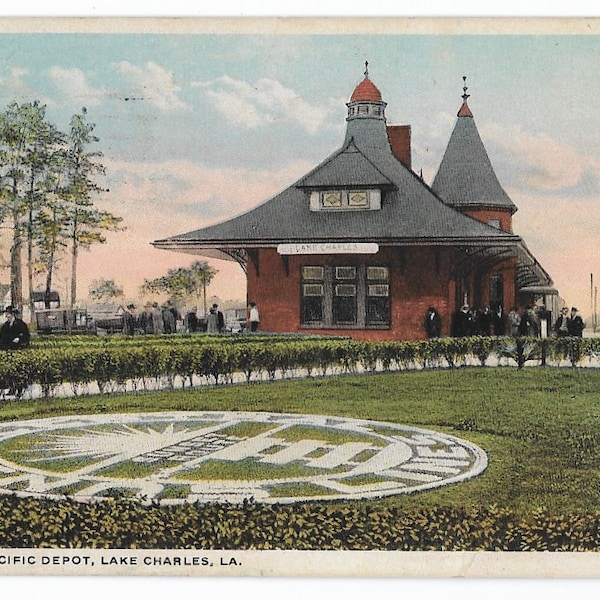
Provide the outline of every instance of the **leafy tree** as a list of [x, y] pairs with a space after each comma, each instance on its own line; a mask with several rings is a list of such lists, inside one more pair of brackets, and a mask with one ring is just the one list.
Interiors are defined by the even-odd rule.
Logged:
[[92, 197], [104, 190], [95, 181], [104, 171], [104, 167], [97, 161], [101, 154], [89, 151], [88, 147], [99, 140], [93, 133], [95, 125], [87, 122], [86, 109], [73, 116], [68, 135], [61, 133], [46, 120], [46, 107], [37, 101], [20, 105], [13, 101], [0, 116], [0, 222], [9, 221], [8, 226], [12, 233], [10, 252], [11, 291], [12, 304], [23, 306], [23, 247], [26, 243], [27, 280], [31, 305], [34, 274], [46, 273], [46, 293], [51, 291], [54, 268], [66, 246], [71, 246], [71, 305], [75, 303], [77, 278], [77, 259], [80, 248], [89, 248], [92, 244], [105, 242], [104, 232], [120, 230], [121, 218], [96, 208]]
[[50, 155], [46, 197], [35, 218], [35, 231], [38, 254], [35, 264], [36, 273], [45, 273], [45, 290], [47, 297], [52, 289], [54, 271], [63, 250], [67, 247], [68, 218], [69, 213], [66, 209], [65, 194], [65, 176], [67, 157], [63, 146]]
[[103, 300], [109, 300], [120, 297], [124, 295], [123, 289], [118, 286], [113, 280], [107, 280], [103, 278], [102, 279], [94, 281], [90, 287], [89, 294], [93, 299], [102, 301]]
[[[40, 235], [46, 232], [39, 228], [42, 222], [38, 218], [38, 214], [47, 205], [52, 193], [52, 183], [57, 174], [52, 172], [56, 167], [56, 156], [62, 154], [61, 144], [64, 137], [56, 128], [45, 120], [45, 106], [41, 110], [35, 111], [29, 124], [33, 141], [33, 146], [24, 158], [24, 163], [27, 173], [27, 179], [25, 197], [25, 234], [27, 245], [27, 274], [30, 308], [33, 313], [34, 308], [33, 299], [33, 278], [36, 267], [34, 252], [34, 247], [40, 240]], [[48, 298], [51, 290], [51, 281], [46, 290]]]
[[88, 249], [92, 244], [105, 242], [104, 232], [122, 230], [121, 224], [122, 218], [94, 207], [92, 196], [105, 191], [96, 181], [97, 177], [105, 173], [105, 168], [97, 160], [102, 154], [87, 149], [92, 144], [98, 142], [99, 138], [94, 135], [95, 124], [87, 122], [87, 111], [84, 106], [80, 114], [72, 116], [68, 138], [68, 165], [69, 181], [66, 191], [66, 197], [69, 203], [68, 212], [70, 216], [68, 223], [68, 235], [71, 247], [71, 283], [70, 306], [75, 305], [77, 290], [77, 264], [80, 248]]
[[[10, 217], [12, 229], [12, 242], [10, 252], [11, 278], [11, 294], [13, 305], [23, 306], [22, 244], [24, 236], [28, 243], [28, 265], [32, 265], [33, 216], [41, 197], [40, 190], [43, 179], [43, 155], [54, 141], [55, 129], [48, 124], [45, 117], [45, 107], [36, 101], [19, 105], [16, 101], [11, 103], [0, 117], [0, 160], [2, 183], [1, 195], [2, 205], [0, 212], [2, 219]], [[30, 267], [28, 274], [29, 285], [32, 286], [32, 272]]]
[[214, 269], [205, 261], [196, 261], [188, 268], [182, 268], [170, 269], [164, 276], [151, 280], [146, 280], [142, 286], [142, 293], [167, 293], [172, 300], [176, 302], [190, 296], [198, 298], [202, 295], [204, 312], [206, 314], [207, 310], [206, 291], [212, 280], [218, 271]]

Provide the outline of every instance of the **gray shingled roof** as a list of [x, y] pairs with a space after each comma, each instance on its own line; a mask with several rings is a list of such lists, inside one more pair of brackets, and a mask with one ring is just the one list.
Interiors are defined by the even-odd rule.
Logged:
[[[392, 154], [386, 137], [385, 146], [362, 148], [356, 145], [360, 152], [354, 157], [351, 152], [336, 151], [309, 174], [274, 197], [243, 214], [214, 225], [154, 242], [156, 247], [184, 251], [203, 248], [238, 247], [254, 247], [281, 243], [319, 241], [355, 241], [374, 242], [396, 245], [409, 243], [430, 244], [455, 244], [472, 242], [485, 243], [516, 242], [518, 237], [489, 226], [462, 214], [443, 203], [420, 178], [401, 164]], [[381, 209], [370, 211], [310, 211], [309, 196], [303, 186], [348, 181], [360, 181], [361, 185], [365, 183], [364, 177], [372, 178], [378, 176], [377, 186], [389, 180], [395, 188], [383, 194]], [[364, 167], [362, 176], [354, 178], [347, 170], [358, 162]], [[374, 170], [366, 168], [368, 163], [374, 166]]]
[[437, 174], [432, 184], [433, 191], [446, 203], [457, 208], [476, 207], [505, 208], [515, 212], [516, 207], [499, 182], [493, 168], [472, 116], [459, 116], [456, 123]]
[[392, 182], [358, 149], [352, 138], [347, 144], [302, 178], [296, 183], [296, 187], [315, 188], [362, 187], [376, 187], [383, 188], [393, 186]]

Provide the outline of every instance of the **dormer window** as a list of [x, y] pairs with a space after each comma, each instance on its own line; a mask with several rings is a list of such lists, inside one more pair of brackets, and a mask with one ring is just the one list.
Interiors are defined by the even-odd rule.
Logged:
[[364, 190], [360, 191], [350, 190], [352, 191], [332, 191], [322, 192], [321, 199], [321, 207], [324, 209], [369, 209], [369, 196], [368, 191]]
[[311, 211], [322, 211], [379, 210], [381, 207], [381, 191], [378, 189], [362, 189], [360, 190], [338, 190], [312, 191], [310, 198], [310, 207]]

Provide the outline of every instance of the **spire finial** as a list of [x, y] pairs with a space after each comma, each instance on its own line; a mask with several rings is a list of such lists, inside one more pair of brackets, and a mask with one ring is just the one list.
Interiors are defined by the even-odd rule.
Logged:
[[462, 105], [457, 115], [459, 117], [474, 117], [468, 105], [467, 100], [470, 96], [467, 92], [468, 88], [466, 82], [467, 77], [463, 75], [463, 93], [462, 97], [463, 101]]
[[463, 76], [463, 93], [462, 97], [465, 102], [470, 96], [467, 92], [468, 88], [466, 84], [467, 77], [465, 76]]
[[369, 79], [368, 63], [369, 65], [368, 61], [365, 61], [365, 69], [364, 74], [365, 78]]

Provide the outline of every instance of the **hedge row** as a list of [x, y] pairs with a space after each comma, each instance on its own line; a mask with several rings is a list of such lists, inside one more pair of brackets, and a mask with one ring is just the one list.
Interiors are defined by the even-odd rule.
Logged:
[[468, 338], [449, 338], [412, 342], [361, 342], [344, 339], [316, 339], [312, 340], [282, 339], [245, 340], [234, 343], [225, 343], [219, 339], [197, 343], [193, 337], [174, 343], [166, 337], [155, 337], [149, 342], [138, 344], [127, 342], [98, 345], [63, 344], [51, 347], [37, 346], [19, 352], [7, 352], [0, 364], [0, 389], [9, 389], [20, 393], [30, 385], [38, 384], [44, 396], [52, 396], [59, 385], [69, 383], [75, 394], [84, 393], [90, 384], [95, 384], [101, 393], [123, 390], [128, 386], [132, 390], [191, 386], [202, 381], [217, 384], [231, 382], [235, 373], [242, 374], [247, 382], [267, 376], [271, 379], [301, 372], [308, 376], [342, 372], [398, 370], [416, 368], [455, 368], [473, 361], [484, 366], [493, 356], [498, 360], [503, 357], [521, 367], [529, 360], [576, 365], [586, 357], [600, 356], [600, 339], [563, 338], [557, 339], [472, 337]]
[[49, 349], [77, 347], [96, 348], [135, 346], [150, 346], [160, 343], [165, 345], [174, 346], [194, 344], [199, 345], [218, 342], [224, 344], [237, 344], [250, 342], [257, 343], [287, 342], [301, 339], [320, 340], [331, 339], [340, 340], [349, 338], [338, 336], [328, 336], [301, 334], [266, 334], [261, 332], [252, 334], [238, 334], [232, 335], [224, 334], [186, 333], [167, 335], [163, 334], [159, 335], [151, 334], [128, 336], [119, 334], [103, 336], [85, 335], [41, 335], [32, 337], [32, 347]]
[[0, 548], [19, 548], [222, 549], [368, 550], [473, 551], [596, 551], [600, 543], [600, 513], [556, 517], [542, 511], [519, 517], [506, 509], [460, 509], [445, 507], [423, 508], [389, 508], [376, 506], [311, 504], [289, 505], [265, 505], [246, 503], [242, 505], [192, 504], [173, 506], [144, 505], [128, 499], [110, 499], [99, 503], [81, 504], [68, 499], [58, 502], [9, 496], [0, 498]]

